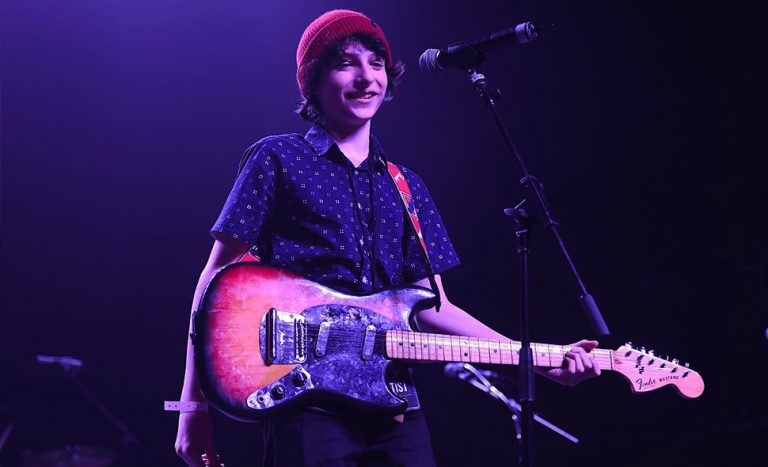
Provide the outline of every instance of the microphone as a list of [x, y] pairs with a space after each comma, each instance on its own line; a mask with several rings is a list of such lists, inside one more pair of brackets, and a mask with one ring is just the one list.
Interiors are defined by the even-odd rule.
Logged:
[[82, 360], [77, 359], [73, 357], [65, 356], [59, 356], [37, 355], [36, 359], [38, 363], [45, 364], [52, 364], [59, 365], [65, 368], [82, 368], [84, 364]]
[[[454, 362], [452, 363], [447, 363], [444, 367], [444, 372], [446, 376], [461, 380], [465, 380], [475, 378], [473, 372], [467, 369], [466, 363]], [[484, 370], [476, 369], [474, 370], [489, 380], [508, 381], [511, 379], [506, 376], [490, 370]]]
[[467, 42], [460, 42], [450, 45], [445, 49], [427, 49], [419, 58], [420, 69], [426, 74], [437, 74], [445, 68], [456, 68], [467, 69], [477, 67], [484, 59], [486, 54], [505, 47], [524, 45], [538, 38], [538, 31], [553, 25], [536, 27], [529, 21], [517, 25], [511, 28], [495, 32], [486, 37]]

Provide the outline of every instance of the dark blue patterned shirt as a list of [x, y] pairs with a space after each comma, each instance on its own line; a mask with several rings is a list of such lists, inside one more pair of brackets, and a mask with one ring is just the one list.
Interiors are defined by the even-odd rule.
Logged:
[[[343, 155], [336, 144], [322, 128], [315, 126], [304, 136], [293, 134], [269, 136], [252, 145], [244, 154], [239, 175], [211, 232], [216, 237], [223, 235], [239, 240], [256, 249], [262, 261], [296, 272], [310, 279], [347, 293], [362, 294], [385, 288], [413, 283], [429, 275], [422, 248], [404, 211], [399, 193], [386, 168], [386, 160], [380, 144], [371, 136], [370, 157], [357, 168]], [[440, 216], [421, 177], [399, 165], [411, 189], [434, 272], [438, 274], [459, 263]]]

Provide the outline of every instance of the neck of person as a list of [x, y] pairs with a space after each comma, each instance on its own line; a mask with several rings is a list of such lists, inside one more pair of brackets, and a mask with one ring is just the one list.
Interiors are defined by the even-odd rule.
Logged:
[[364, 123], [356, 126], [350, 125], [329, 125], [326, 129], [331, 137], [336, 143], [344, 156], [352, 163], [354, 167], [358, 167], [368, 158], [370, 147], [370, 130], [371, 122], [369, 120]]

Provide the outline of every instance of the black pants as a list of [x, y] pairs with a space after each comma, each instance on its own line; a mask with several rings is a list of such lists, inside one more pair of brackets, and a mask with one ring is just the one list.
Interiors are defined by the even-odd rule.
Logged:
[[281, 418], [270, 419], [264, 423], [265, 453], [265, 467], [322, 466], [410, 466], [427, 467], [436, 466], [425, 418], [422, 411], [408, 412], [402, 424], [391, 417], [372, 416], [363, 414], [356, 416], [338, 416], [309, 409]]

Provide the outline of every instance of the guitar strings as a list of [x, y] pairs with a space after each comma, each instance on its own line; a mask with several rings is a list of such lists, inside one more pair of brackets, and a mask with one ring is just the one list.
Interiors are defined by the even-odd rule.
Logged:
[[[375, 353], [387, 356], [390, 349], [387, 340], [387, 334], [392, 333], [390, 340], [392, 345], [401, 343], [408, 344], [408, 348], [398, 350], [397, 346], [393, 347], [394, 353], [390, 357], [414, 360], [457, 361], [452, 356], [456, 351], [455, 336], [431, 333], [421, 333], [407, 330], [395, 329], [376, 330], [373, 349]], [[326, 342], [333, 345], [354, 344], [361, 344], [364, 339], [365, 331], [358, 329], [331, 328]], [[553, 358], [561, 360], [565, 359], [564, 355], [570, 350], [568, 346], [532, 343], [534, 361], [548, 361]], [[520, 344], [511, 340], [507, 342], [491, 339], [472, 337], [464, 337], [464, 343], [468, 339], [482, 340], [499, 345], [508, 343], [511, 348], [498, 350], [510, 354], [513, 362], [519, 362], [519, 354]], [[592, 354], [602, 369], [612, 368], [614, 349], [593, 349]], [[459, 345], [472, 350], [472, 354], [464, 358], [479, 363], [504, 364], [480, 361], [484, 358], [491, 360], [490, 354], [486, 355], [486, 347]], [[310, 339], [316, 340], [319, 334], [320, 325], [308, 323], [307, 328]], [[670, 364], [669, 371], [675, 368], [686, 368], [686, 371], [695, 371], [687, 367], [656, 357], [645, 356], [645, 358], [653, 358], [660, 363]], [[546, 355], [537, 355], [540, 351], [537, 347], [545, 347], [543, 351]], [[499, 355], [499, 361], [509, 359]], [[407, 338], [414, 335], [413, 340]], [[447, 358], [446, 354], [452, 355]]]
[[[390, 352], [388, 346], [401, 343], [409, 345], [400, 350], [394, 347], [395, 352], [391, 357], [414, 360], [457, 361], [452, 356], [456, 351], [449, 335], [422, 333], [412, 333], [418, 336], [432, 336], [443, 339], [443, 342], [431, 341], [424, 342], [421, 338], [417, 338], [412, 342], [406, 339], [398, 340], [398, 336], [392, 336], [390, 345], [386, 340], [388, 331], [377, 331], [374, 340], [373, 350], [376, 355], [386, 355]], [[506, 352], [510, 355], [505, 358], [500, 354], [497, 362], [492, 362], [493, 358], [490, 353], [490, 346], [486, 357], [485, 348], [473, 347], [478, 352], [473, 352], [467, 357], [471, 362], [474, 358], [476, 363], [505, 364], [502, 360], [511, 360], [513, 363], [520, 360], [515, 346], [506, 350], [498, 349], [502, 352]], [[335, 329], [328, 334], [327, 344], [362, 344], [362, 331]], [[603, 349], [595, 349], [593, 354], [596, 361], [604, 368], [606, 363], [611, 364], [611, 350]], [[534, 362], [541, 360], [551, 362], [552, 357], [565, 359], [564, 353], [550, 352], [545, 356], [541, 356], [534, 352]], [[310, 339], [317, 338], [320, 325], [309, 325]], [[553, 346], [564, 351], [566, 346]], [[483, 361], [484, 356], [489, 360], [487, 362]], [[541, 344], [550, 348], [550, 344]], [[408, 333], [412, 331], [400, 331]], [[431, 353], [435, 357], [430, 357]]]

